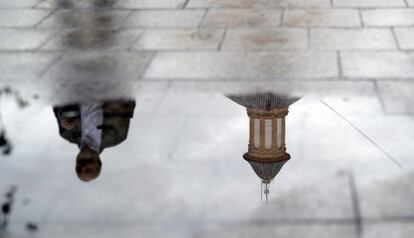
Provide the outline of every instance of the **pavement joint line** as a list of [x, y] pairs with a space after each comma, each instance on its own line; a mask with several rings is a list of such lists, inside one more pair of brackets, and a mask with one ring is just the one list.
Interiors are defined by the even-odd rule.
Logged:
[[203, 24], [209, 12], [209, 9], [206, 9], [204, 12], [204, 13], [201, 19], [200, 20], [199, 25], [198, 23], [197, 28], [203, 28]]
[[340, 51], [336, 51], [337, 64], [338, 70], [338, 74], [339, 78], [343, 78], [342, 60]]
[[383, 113], [386, 112], [385, 102], [382, 96], [381, 91], [378, 84], [377, 80], [373, 80], [374, 90], [374, 91], [376, 94], [378, 100], [380, 104], [381, 109]]
[[[141, 79], [141, 81], [144, 77], [145, 78], [146, 73], [154, 60], [156, 58], [157, 54], [157, 52], [152, 51], [152, 54], [149, 60], [145, 63], [143, 67], [142, 72], [139, 72], [139, 79]], [[150, 50], [149, 52], [151, 52]]]
[[411, 7], [410, 6], [408, 2], [408, 0], [404, 0], [404, 2], [407, 8]]
[[355, 181], [355, 177], [352, 171], [348, 173], [348, 175], [349, 185], [351, 197], [352, 207], [355, 218], [355, 225], [357, 237], [360, 238], [363, 236], [363, 225], [361, 215], [361, 211], [359, 203], [359, 198], [357, 188]]
[[399, 161], [397, 160], [384, 149], [366, 134], [360, 129], [350, 121], [344, 116], [336, 110], [331, 106], [324, 101], [322, 100], [320, 100], [320, 102], [342, 119], [345, 122], [349, 125], [356, 131], [372, 144], [375, 147], [384, 155], [394, 163], [394, 164], [402, 169], [403, 169], [403, 167]]
[[[175, 137], [174, 142], [172, 145], [168, 150], [167, 157], [167, 161], [171, 162], [174, 158], [174, 156], [179, 147], [180, 144], [182, 144], [182, 141], [184, 137], [184, 133], [178, 133], [178, 136]], [[185, 115], [181, 126], [180, 127], [180, 131], [183, 132], [187, 130], [190, 119], [188, 115]]]
[[365, 26], [365, 25], [362, 12], [361, 8], [358, 8], [358, 15], [360, 20], [361, 28], [364, 28]]
[[63, 57], [67, 54], [65, 51], [64, 53], [57, 56], [52, 62], [47, 65], [46, 66], [40, 73], [38, 77], [38, 79], [40, 79], [45, 75], [48, 70], [52, 68], [52, 67], [60, 61], [61, 61]]
[[142, 32], [140, 32], [136, 38], [137, 39], [134, 39], [129, 47], [127, 47], [127, 51], [130, 52], [134, 52], [134, 48], [137, 43], [138, 45], [138, 43], [142, 38], [144, 35], [148, 30], [142, 30]]
[[45, 1], [47, 0], [38, 0], [40, 1], [36, 1], [38, 2], [36, 3], [32, 6], [31, 5], [30, 9], [36, 9], [38, 5], [39, 5]]
[[40, 52], [43, 47], [45, 46], [51, 41], [55, 38], [61, 35], [64, 31], [63, 29], [56, 31], [55, 34], [51, 34], [51, 36], [50, 36], [35, 49], [38, 52]]
[[228, 30], [225, 30], [222, 34], [220, 41], [217, 48], [218, 51], [222, 51], [223, 46], [227, 36], [228, 32]]
[[53, 10], [48, 13], [50, 14], [48, 14], [33, 26], [33, 29], [39, 28], [37, 27], [39, 26], [47, 19], [53, 15], [56, 11], [57, 10]]
[[395, 27], [391, 27], [391, 29], [390, 29], [395, 43], [397, 48], [397, 49], [401, 51], [402, 50], [398, 39], [397, 35], [395, 31]]
[[284, 26], [284, 22], [285, 12], [286, 11], [284, 7], [282, 10], [281, 8], [280, 18], [280, 22], [279, 27], [283, 27]]
[[182, 8], [183, 9], [187, 9], [188, 3], [189, 5], [190, 0], [186, 0], [183, 5]]

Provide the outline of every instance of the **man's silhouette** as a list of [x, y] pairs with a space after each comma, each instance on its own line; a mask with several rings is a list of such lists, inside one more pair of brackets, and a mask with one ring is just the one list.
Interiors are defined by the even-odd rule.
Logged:
[[59, 132], [62, 137], [70, 142], [79, 145], [80, 151], [77, 156], [76, 171], [79, 178], [83, 181], [90, 181], [98, 177], [100, 173], [102, 165], [99, 155], [106, 148], [118, 145], [127, 138], [130, 120], [133, 116], [135, 105], [135, 101], [129, 100], [118, 100], [116, 101], [109, 101], [105, 102], [72, 104], [54, 108], [54, 112], [59, 124]]

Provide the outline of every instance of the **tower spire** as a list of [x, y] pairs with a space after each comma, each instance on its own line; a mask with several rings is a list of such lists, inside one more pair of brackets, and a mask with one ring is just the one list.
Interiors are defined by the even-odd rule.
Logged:
[[[269, 183], [265, 182], [262, 179], [261, 184], [261, 201], [267, 204], [268, 204], [270, 191], [269, 188]], [[263, 195], [265, 195], [265, 201], [263, 201]]]

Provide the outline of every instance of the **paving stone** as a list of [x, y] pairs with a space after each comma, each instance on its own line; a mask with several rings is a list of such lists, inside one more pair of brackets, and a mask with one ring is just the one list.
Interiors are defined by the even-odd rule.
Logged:
[[224, 32], [220, 30], [208, 30], [186, 29], [170, 29], [163, 30], [147, 30], [134, 47], [134, 49], [159, 50], [169, 50], [174, 49], [178, 50], [201, 49], [217, 49], [222, 38]]
[[401, 222], [385, 223], [383, 222], [379, 224], [369, 224], [364, 226], [364, 230], [362, 238], [376, 238], [397, 237], [411, 237], [414, 232], [414, 222], [413, 222], [399, 221]]
[[231, 226], [219, 225], [210, 225], [202, 228], [200, 238], [239, 238], [262, 237], [280, 237], [299, 238], [303, 237], [312, 238], [326, 238], [330, 237], [347, 238], [357, 238], [355, 226], [351, 225], [311, 225], [295, 224], [291, 225], [271, 224], [252, 224], [248, 222], [240, 224], [232, 224]]
[[12, 0], [14, 1], [6, 0], [0, 0], [0, 6], [3, 8], [21, 8], [19, 7], [25, 8], [29, 8], [34, 6], [42, 0]]
[[[256, 206], [247, 203], [254, 201], [255, 189], [249, 190], [249, 195], [245, 195], [236, 201], [224, 201], [226, 196], [226, 192], [215, 194], [212, 201], [207, 201], [205, 206], [210, 208], [205, 212], [205, 216], [208, 220], [231, 221], [236, 223], [240, 220], [248, 223], [249, 220], [257, 222], [254, 224], [282, 224], [297, 225], [302, 221], [339, 220], [351, 222], [354, 217], [353, 211], [348, 177], [343, 175], [330, 175], [324, 174], [324, 176], [313, 175], [301, 183], [296, 184], [292, 184], [292, 178], [287, 178], [287, 173], [294, 174], [303, 173], [296, 167], [296, 171], [291, 163], [291, 167], [287, 168], [276, 177], [274, 184], [270, 185], [271, 196], [269, 202], [266, 206]], [[257, 200], [260, 200], [260, 185], [256, 185], [251, 181], [247, 180], [243, 183], [247, 189], [256, 187]], [[244, 171], [240, 170], [239, 173], [248, 173], [248, 170]], [[236, 148], [232, 151], [240, 151], [240, 148]], [[247, 163], [245, 169], [250, 169]], [[302, 157], [302, 163], [306, 163]], [[243, 210], [238, 210], [241, 206]], [[220, 151], [220, 147], [216, 150]], [[230, 156], [226, 158], [234, 158]]]
[[341, 53], [343, 73], [347, 77], [357, 77], [380, 78], [401, 78], [414, 77], [414, 53], [407, 53], [391, 51], [385, 51], [383, 52], [347, 52]]
[[[256, 213], [252, 214], [252, 218], [259, 220], [270, 220], [274, 222], [281, 221], [287, 221], [304, 220], [331, 219], [341, 219], [351, 221], [355, 216], [352, 209], [352, 203], [348, 175], [329, 175], [329, 181], [315, 176], [309, 179], [307, 183], [282, 190], [283, 185], [279, 185], [281, 190], [274, 193], [275, 194], [271, 199], [269, 206], [259, 208]], [[279, 188], [271, 187], [274, 190], [280, 189]], [[284, 179], [279, 177], [279, 180]]]
[[357, 10], [345, 9], [337, 9], [333, 10], [327, 9], [293, 9], [291, 10], [286, 10], [285, 12], [283, 24], [287, 26], [313, 26], [328, 27], [326, 26], [335, 27], [350, 27], [361, 26], [359, 15]]
[[414, 89], [414, 82], [410, 81], [380, 81], [376, 83], [378, 84], [378, 89], [384, 109], [387, 113], [398, 114], [414, 114], [414, 100], [412, 96], [412, 93]]
[[272, 27], [279, 26], [280, 22], [281, 10], [273, 10], [251, 9], [248, 10], [244, 9], [210, 9], [207, 14], [206, 18], [202, 24], [202, 27], [213, 28], [236, 28], [249, 27], [253, 28], [262, 27]]
[[6, 53], [2, 52], [4, 53], [0, 53], [0, 71], [1, 73], [0, 78], [4, 83], [4, 80], [19, 79], [25, 79], [29, 80], [33, 82], [47, 67], [49, 65], [57, 59], [57, 53], [29, 53], [25, 52], [17, 53]]
[[283, 7], [330, 7], [330, 0], [190, 0], [189, 4], [188, 4], [187, 8], [262, 8]]
[[397, 37], [398, 42], [401, 49], [408, 50], [414, 50], [414, 28], [398, 28], [400, 29], [395, 29], [395, 33]]
[[311, 49], [328, 50], [362, 50], [385, 49], [395, 49], [396, 45], [392, 33], [390, 29], [363, 29], [311, 29]]
[[414, 25], [414, 9], [410, 9], [382, 9], [362, 10], [362, 17], [363, 21], [366, 26], [410, 26]]
[[182, 27], [197, 27], [200, 23], [205, 13], [205, 10], [161, 10], [153, 11], [147, 10], [149, 11], [141, 11], [133, 12], [126, 22], [126, 27], [141, 27], [146, 28], [157, 27], [161, 28]]
[[307, 29], [288, 29], [266, 30], [260, 30], [240, 29], [238, 30], [230, 30], [228, 31], [224, 42], [223, 49], [228, 50], [266, 50], [279, 49], [293, 49], [297, 50], [302, 49], [307, 49], [308, 44], [307, 35]]
[[44, 30], [20, 29], [0, 29], [0, 50], [32, 50], [36, 49], [42, 45], [48, 39], [52, 37], [55, 33], [54, 31]]
[[130, 48], [138, 39], [142, 33], [142, 30], [100, 30], [87, 29], [85, 30], [68, 30], [62, 32], [56, 36], [45, 45], [42, 49], [52, 50], [75, 49], [93, 49], [116, 50], [126, 50]]
[[140, 1], [134, 0], [118, 0], [116, 4], [117, 7], [129, 9], [152, 9], [173, 8], [180, 8], [184, 7], [186, 0], [162, 0], [158, 1], [150, 0], [138, 0]]
[[294, 53], [290, 52], [270, 53], [249, 53], [227, 52], [223, 53], [203, 52], [174, 52], [170, 53], [159, 53], [151, 64], [145, 76], [147, 78], [161, 78], [170, 79], [191, 78], [198, 79], [221, 78], [255, 78], [253, 79], [280, 77], [302, 77], [306, 78], [321, 77], [336, 77], [338, 73], [335, 53]]
[[334, 0], [334, 7], [370, 7], [374, 8], [389, 7], [406, 7], [404, 0]]
[[42, 79], [47, 81], [47, 82], [55, 80], [69, 80], [86, 81], [90, 80], [101, 81], [108, 81], [115, 80], [120, 81], [125, 80], [125, 81], [138, 79], [152, 58], [154, 54], [145, 52], [135, 53], [101, 52], [97, 51], [95, 52], [87, 52], [83, 53], [77, 52], [71, 52], [67, 54], [49, 70]]
[[91, 28], [95, 29], [110, 28], [118, 27], [127, 17], [129, 13], [126, 11], [115, 11], [93, 10], [61, 10], [56, 12], [39, 25], [40, 28], [58, 28], [62, 29], [67, 28]]
[[42, 10], [38, 10], [30, 9], [32, 10], [22, 9], [0, 9], [0, 27], [33, 27], [50, 14], [50, 12], [48, 11]]
[[92, 8], [107, 8], [112, 7], [117, 0], [103, 0], [99, 1], [87, 0], [75, 0], [77, 1], [71, 0], [46, 0], [35, 6], [38, 8], [54, 8], [65, 9]]
[[413, 217], [414, 213], [414, 192], [411, 188], [411, 182], [414, 177], [414, 173], [411, 170], [393, 177], [387, 177], [382, 179], [378, 178], [375, 182], [359, 184], [357, 183], [361, 212], [363, 217], [372, 218], [394, 218], [398, 217], [402, 218]]

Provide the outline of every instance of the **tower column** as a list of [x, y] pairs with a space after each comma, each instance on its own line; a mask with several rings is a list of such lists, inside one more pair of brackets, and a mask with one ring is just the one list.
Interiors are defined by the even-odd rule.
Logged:
[[265, 120], [264, 118], [260, 118], [260, 147], [259, 147], [261, 151], [265, 150]]

